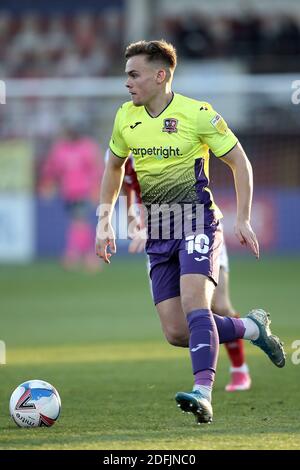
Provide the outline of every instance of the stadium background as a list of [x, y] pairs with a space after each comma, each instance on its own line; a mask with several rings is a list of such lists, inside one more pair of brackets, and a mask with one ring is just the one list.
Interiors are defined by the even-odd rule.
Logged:
[[[231, 1], [130, 0], [51, 2], [2, 0], [0, 10], [0, 78], [6, 85], [6, 103], [0, 103], [0, 262], [2, 331], [1, 338], [6, 343], [8, 364], [0, 370], [4, 375], [3, 402], [8, 399], [10, 390], [28, 376], [47, 374], [67, 396], [78, 390], [75, 378], [81, 377], [81, 369], [76, 370], [76, 361], [84, 365], [84, 379], [88, 387], [101, 387], [109, 394], [111, 377], [118, 384], [117, 372], [107, 371], [111, 364], [122, 365], [124, 386], [131, 392], [135, 389], [126, 382], [126, 367], [131, 371], [131, 358], [156, 377], [156, 389], [162, 381], [166, 393], [171, 393], [158, 371], [156, 361], [175, 372], [175, 362], [180, 360], [180, 373], [188, 381], [186, 356], [169, 350], [163, 342], [151, 303], [144, 266], [144, 258], [127, 256], [127, 241], [119, 241], [120, 255], [110, 268], [90, 277], [85, 273], [65, 273], [56, 261], [63, 251], [67, 219], [60, 196], [45, 200], [37, 193], [40, 169], [50, 147], [67, 119], [76, 119], [87, 134], [95, 137], [104, 152], [108, 144], [114, 115], [120, 103], [128, 99], [123, 76], [123, 50], [128, 41], [162, 37], [175, 43], [180, 57], [173, 90], [213, 103], [239, 137], [254, 167], [255, 187], [253, 222], [262, 246], [262, 259], [259, 265], [237, 245], [232, 232], [235, 211], [230, 175], [226, 167], [215, 159], [211, 158], [211, 181], [216, 199], [224, 214], [225, 231], [232, 258], [232, 289], [234, 302], [241, 312], [259, 303], [273, 310], [276, 322], [290, 349], [299, 329], [297, 290], [300, 254], [300, 121], [299, 117], [300, 41], [300, 14], [297, 0]], [[111, 446], [158, 445], [165, 437], [155, 441], [153, 428], [153, 441], [140, 441], [124, 417], [122, 439], [109, 441]], [[34, 447], [36, 441], [17, 437], [11, 440], [11, 425], [6, 424], [8, 431], [1, 444], [5, 447]], [[297, 390], [300, 369], [290, 364], [286, 378], [292, 390]], [[280, 379], [271, 368], [266, 374], [270, 374], [269, 386], [279, 387]], [[105, 417], [105, 429], [114, 429], [117, 413]], [[65, 436], [71, 448], [88, 446], [85, 442]], [[262, 386], [264, 372], [258, 367], [254, 373], [257, 386]], [[97, 361], [107, 367], [96, 384]], [[239, 445], [247, 447], [246, 433], [255, 431], [251, 423]], [[69, 429], [74, 410], [65, 405]], [[299, 446], [299, 440], [290, 436], [284, 445]], [[69, 370], [71, 389], [64, 382], [65, 367]], [[263, 393], [259, 390], [248, 399], [255, 402], [257, 395], [263, 401]], [[59, 446], [59, 429], [53, 437], [52, 446]], [[291, 426], [291, 436], [299, 436], [299, 427]], [[142, 384], [132, 371], [132, 379], [142, 391]], [[151, 392], [152, 382], [146, 378], [143, 385]], [[220, 377], [227, 373], [222, 359]], [[208, 440], [202, 445], [212, 449], [213, 443]], [[251, 406], [244, 397], [241, 407]], [[47, 446], [45, 435], [38, 445]], [[1, 412], [7, 421], [5, 408], [1, 404]], [[179, 418], [175, 435], [180, 436]], [[227, 442], [223, 435], [219, 449]], [[297, 419], [290, 409], [290, 419]]]

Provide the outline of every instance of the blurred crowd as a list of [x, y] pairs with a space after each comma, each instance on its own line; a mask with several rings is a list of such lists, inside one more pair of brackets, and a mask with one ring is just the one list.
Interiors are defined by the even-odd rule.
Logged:
[[[300, 70], [300, 16], [285, 15], [272, 13], [264, 15], [255, 12], [241, 13], [237, 16], [224, 16], [220, 15], [208, 16], [194, 11], [183, 16], [175, 16], [162, 19], [157, 30], [166, 31], [169, 39], [175, 44], [181, 56], [192, 60], [220, 58], [235, 58], [246, 62], [250, 70], [255, 71], [257, 67], [262, 67], [262, 72], [267, 71], [275, 72], [280, 70], [281, 66], [286, 71]], [[257, 65], [253, 70], [253, 61]], [[298, 55], [298, 63], [294, 60]]]
[[62, 16], [62, 15], [46, 17], [36, 14], [28, 14], [18, 18], [12, 16], [8, 14], [0, 14], [0, 76], [5, 77], [22, 78], [103, 76], [113, 73], [116, 59], [120, 53], [122, 40], [122, 18], [117, 10], [109, 10], [99, 15], [83, 14], [71, 16]]
[[[124, 19], [121, 10], [109, 9], [98, 14], [82, 13], [71, 16], [59, 15], [46, 17], [40, 14], [28, 14], [18, 17], [5, 13], [0, 13], [0, 76], [17, 78], [38, 77], [71, 77], [102, 76], [122, 73], [122, 56], [124, 44]], [[164, 37], [175, 44], [181, 57], [191, 60], [203, 59], [236, 58], [247, 62], [251, 71], [282, 71], [296, 71], [300, 66], [300, 60], [295, 60], [296, 56], [300, 57], [300, 16], [272, 14], [264, 15], [253, 12], [241, 13], [237, 16], [214, 15], [209, 17], [197, 10], [184, 15], [159, 17], [151, 31], [151, 36]]]

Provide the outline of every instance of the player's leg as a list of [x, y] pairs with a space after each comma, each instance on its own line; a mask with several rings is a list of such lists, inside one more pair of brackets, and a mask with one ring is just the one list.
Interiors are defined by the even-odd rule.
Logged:
[[81, 254], [83, 264], [86, 270], [90, 272], [97, 272], [101, 270], [103, 266], [102, 262], [99, 263], [99, 259], [95, 256], [94, 249], [94, 235], [95, 229], [91, 221], [91, 217], [93, 213], [93, 206], [89, 200], [80, 200], [77, 205], [76, 216], [77, 220], [78, 240], [78, 249]]
[[[163, 332], [167, 341], [172, 345], [180, 347], [188, 347], [190, 333], [186, 316], [183, 310], [180, 294], [180, 269], [178, 259], [174, 256], [167, 257], [162, 255], [160, 261], [158, 255], [150, 255], [148, 269], [150, 277], [153, 300], [156, 306]], [[232, 338], [236, 338], [236, 333], [230, 320], [228, 327], [224, 329], [224, 323], [223, 318], [217, 315], [213, 315], [217, 325], [218, 332], [220, 343], [224, 343]], [[203, 293], [200, 291], [194, 295], [195, 299], [204, 297]], [[208, 282], [209, 289], [214, 289], [213, 281]], [[173, 243], [170, 242], [170, 248]]]
[[64, 268], [70, 270], [76, 267], [80, 260], [81, 253], [79, 248], [81, 240], [81, 236], [80, 225], [78, 225], [78, 220], [76, 212], [77, 208], [76, 202], [71, 201], [67, 201], [65, 204], [66, 211], [68, 216], [68, 225], [66, 235], [66, 242], [62, 260], [62, 264]]
[[[267, 314], [259, 309], [251, 312], [245, 319], [238, 319], [227, 317], [222, 317], [213, 313], [214, 320], [218, 331], [220, 344], [240, 338], [249, 339], [263, 349], [274, 363], [280, 367], [284, 365], [284, 353], [277, 338], [271, 335], [268, 324]], [[182, 308], [181, 298], [177, 296], [159, 302], [156, 306], [160, 319], [163, 331], [168, 342], [175, 346], [188, 347], [190, 332], [188, 328], [188, 324]], [[195, 414], [197, 422], [210, 422], [212, 418], [212, 409], [210, 404], [211, 378], [211, 370], [206, 377], [205, 369], [195, 373], [195, 381], [193, 392], [188, 393], [180, 392], [176, 395], [176, 400], [180, 408], [184, 411], [190, 412], [191, 411]], [[201, 343], [197, 343], [194, 349], [196, 353]], [[191, 305], [187, 307], [193, 309], [198, 305]], [[160, 285], [163, 291], [164, 285], [162, 281]], [[154, 269], [153, 280], [156, 277]], [[158, 268], [161, 270], [162, 266]]]
[[[170, 298], [163, 299], [163, 295], [172, 295], [179, 291], [178, 280], [178, 268], [175, 270], [165, 263], [155, 267], [151, 272], [152, 288], [154, 298], [164, 334], [169, 343], [176, 346], [188, 347], [190, 332], [188, 327], [188, 323], [184, 314], [182, 306], [187, 304], [188, 300], [185, 296], [183, 304], [182, 303], [182, 298], [178, 296]], [[176, 398], [180, 407], [185, 411], [193, 411], [199, 422], [210, 422], [212, 418], [212, 410], [210, 402], [211, 386], [202, 388], [208, 396], [200, 394], [196, 384], [193, 396], [189, 394], [187, 402], [185, 393], [177, 394]], [[196, 283], [195, 290], [198, 294], [193, 297], [197, 298], [200, 291], [200, 298], [205, 298], [204, 291], [208, 291], [210, 299], [212, 296], [213, 286], [212, 282], [203, 276], [198, 276], [203, 278], [203, 293], [201, 290], [201, 284]], [[215, 347], [218, 351], [218, 344], [219, 340], [215, 325], [214, 326], [216, 337]], [[208, 300], [204, 306], [208, 307], [210, 301]], [[169, 294], [164, 294], [164, 290], [169, 291]], [[194, 305], [199, 308], [199, 301]], [[189, 403], [194, 400], [196, 404]], [[165, 283], [168, 278], [169, 283]], [[210, 371], [208, 378], [210, 380]], [[157, 302], [161, 297], [161, 301]], [[173, 285], [172, 289], [169, 288]], [[177, 281], [175, 282], [177, 276]]]
[[187, 321], [182, 309], [180, 295], [160, 302], [156, 306], [161, 324], [162, 330], [164, 334], [166, 339], [171, 345], [179, 347], [189, 347], [189, 331]]
[[193, 412], [198, 423], [208, 423], [212, 421], [213, 414], [211, 404], [211, 397], [217, 362], [219, 349], [219, 338], [218, 331], [211, 310], [211, 302], [215, 286], [211, 279], [201, 274], [185, 274], [181, 276], [181, 298], [182, 308], [187, 320], [189, 331], [189, 346], [193, 372], [194, 376], [194, 382], [193, 391], [188, 393], [182, 392], [177, 393], [176, 398], [177, 403], [183, 411]]
[[[150, 259], [150, 271], [153, 299], [160, 317], [163, 330], [169, 342], [179, 346], [187, 346], [187, 332], [186, 328], [187, 322], [183, 314], [183, 304], [179, 309], [179, 295], [180, 291], [179, 280], [179, 267], [178, 259], [170, 253], [167, 246], [163, 247], [163, 244], [158, 245], [156, 253], [152, 246], [148, 252]], [[250, 313], [246, 319], [238, 319], [213, 315], [213, 320], [218, 331], [220, 343], [231, 341], [243, 337], [250, 340], [266, 352], [272, 361], [281, 368], [282, 364], [282, 353], [280, 349], [279, 342], [269, 335], [266, 313], [258, 310]], [[209, 384], [214, 374], [214, 370], [209, 369], [206, 377], [204, 371], [208, 369], [200, 367], [195, 373], [199, 372], [199, 384], [195, 384], [195, 390], [190, 393], [178, 393], [176, 399], [180, 407], [185, 411], [192, 411], [197, 418], [198, 422], [210, 422], [212, 418], [212, 409], [209, 401], [210, 389]], [[191, 309], [192, 316], [189, 320], [189, 327], [188, 336], [191, 336], [191, 328], [197, 329], [202, 321], [194, 311], [199, 309], [198, 307], [209, 307], [213, 290], [213, 282], [205, 276], [196, 275], [196, 278], [205, 280], [202, 291], [201, 285], [190, 278], [186, 284], [188, 289], [184, 289], [184, 307], [186, 311]], [[198, 342], [195, 346], [191, 345], [191, 354], [203, 348], [198, 346], [204, 343]], [[200, 292], [202, 299], [207, 298], [206, 302], [197, 303]], [[204, 314], [210, 313], [207, 308], [200, 309], [205, 310]], [[204, 319], [207, 325], [207, 314]], [[208, 399], [203, 395], [206, 391]], [[199, 390], [202, 385], [203, 393]], [[202, 324], [199, 329], [204, 329]]]
[[146, 248], [148, 256], [148, 272], [150, 280], [150, 286], [154, 304], [155, 304], [166, 340], [172, 345], [182, 347], [188, 347], [189, 341], [189, 333], [186, 320], [181, 307], [180, 298], [180, 270], [178, 257], [175, 253], [175, 249], [178, 241], [163, 242], [159, 240], [155, 242], [147, 243]]
[[218, 259], [219, 252], [222, 242], [222, 233], [217, 226], [205, 227], [205, 232], [194, 238], [194, 249], [183, 239], [179, 252], [180, 268], [181, 272], [180, 283], [181, 302], [183, 311], [186, 316], [189, 329], [189, 346], [194, 377], [194, 384], [193, 391], [189, 393], [179, 392], [176, 396], [176, 400], [183, 411], [192, 411], [196, 417], [198, 422], [208, 422], [212, 421], [211, 395], [215, 374], [218, 355], [219, 342], [227, 342], [242, 338], [249, 339], [269, 356], [273, 363], [279, 367], [284, 366], [284, 352], [279, 339], [271, 335], [267, 314], [261, 310], [256, 310], [249, 313], [246, 319], [233, 318], [214, 315], [211, 310], [212, 299], [219, 272]]
[[[242, 339], [238, 339], [224, 344], [231, 362], [230, 372], [231, 376], [231, 381], [225, 388], [228, 392], [248, 390], [251, 386], [251, 380], [248, 367], [245, 361], [244, 342]], [[229, 275], [224, 262], [220, 256], [221, 267], [220, 265], [219, 281], [214, 293], [212, 305], [212, 310], [222, 316], [239, 317], [236, 313], [231, 303], [229, 292]]]
[[[176, 396], [177, 403], [183, 411], [192, 411], [196, 417], [198, 423], [212, 421], [211, 393], [215, 372], [219, 346], [219, 340], [218, 329], [211, 311], [211, 303], [217, 277], [218, 269], [217, 261], [218, 257], [217, 249], [222, 245], [222, 232], [218, 229], [211, 229], [211, 251], [214, 247], [215, 251], [212, 256], [192, 257], [192, 264], [187, 257], [185, 241], [180, 242], [181, 249], [175, 249], [175, 242], [173, 246], [173, 256], [166, 256], [166, 252], [158, 253], [163, 244], [158, 244], [150, 246], [150, 273], [153, 297], [159, 314], [163, 330], [170, 344], [186, 346], [189, 338], [190, 351], [195, 379], [193, 391], [189, 393], [179, 392]], [[236, 329], [234, 324], [230, 320], [218, 317], [217, 321], [222, 331], [221, 342], [233, 339], [242, 334], [243, 330], [242, 326]], [[181, 306], [179, 306], [179, 282], [180, 270], [182, 275], [180, 281]], [[205, 274], [197, 274], [202, 268]], [[179, 250], [179, 258], [174, 254]]]
[[[251, 311], [245, 318], [224, 317], [214, 314], [213, 316], [218, 332], [220, 344], [234, 341], [238, 338], [243, 338], [243, 340], [247, 340], [264, 350], [274, 364], [279, 367], [283, 367], [285, 354], [278, 338], [273, 336], [269, 330], [270, 323], [269, 314], [260, 309], [256, 309]], [[180, 296], [164, 300], [156, 305], [157, 310], [161, 323], [162, 329], [168, 342], [174, 346], [185, 347], [189, 347], [189, 336], [190, 334], [186, 318], [182, 309], [181, 300]], [[268, 347], [262, 347], [264, 342], [272, 344]], [[276, 342], [271, 338], [277, 338]], [[268, 338], [263, 341], [263, 337]]]
[[219, 338], [218, 331], [211, 308], [213, 295], [218, 278], [219, 267], [218, 260], [220, 251], [223, 241], [223, 233], [218, 224], [204, 226], [202, 232], [196, 235], [187, 236], [181, 243], [179, 250], [180, 270], [180, 289], [182, 308], [187, 320], [189, 331], [189, 347], [194, 379], [194, 385], [191, 393], [179, 392], [176, 396], [176, 400], [182, 411], [192, 411], [198, 423], [208, 423], [212, 421], [212, 415], [211, 398], [219, 350]]

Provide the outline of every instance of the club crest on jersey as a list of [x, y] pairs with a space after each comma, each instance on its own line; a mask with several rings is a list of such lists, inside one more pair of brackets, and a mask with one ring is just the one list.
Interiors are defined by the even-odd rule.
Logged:
[[177, 126], [178, 124], [178, 120], [173, 118], [166, 118], [168, 119], [164, 119], [164, 126], [162, 130], [164, 132], [173, 133], [177, 133], [178, 131]]

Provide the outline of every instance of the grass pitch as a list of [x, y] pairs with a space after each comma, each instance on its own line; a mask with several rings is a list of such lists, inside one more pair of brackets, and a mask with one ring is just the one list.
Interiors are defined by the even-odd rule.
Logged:
[[[191, 389], [192, 377], [188, 351], [170, 346], [163, 340], [158, 320], [150, 297], [144, 259], [115, 257], [111, 265], [100, 274], [66, 273], [55, 263], [39, 263], [25, 267], [0, 267], [1, 339], [7, 343], [7, 364], [0, 367], [1, 380], [0, 395], [0, 449], [167, 449], [300, 449], [300, 365], [294, 365], [291, 360], [293, 340], [300, 339], [300, 323], [298, 294], [299, 259], [266, 259], [262, 261], [234, 259], [231, 266], [231, 288], [234, 304], [241, 313], [255, 307], [269, 309], [272, 314], [273, 331], [284, 340], [288, 354], [286, 367], [280, 370], [275, 367], [259, 349], [247, 344], [247, 359], [253, 380], [251, 391], [233, 394], [225, 393], [224, 387], [228, 379], [228, 360], [222, 346], [218, 367], [214, 396], [214, 421], [212, 425], [195, 426], [192, 415], [183, 415], [177, 409], [174, 399], [176, 391]], [[11, 392], [20, 383], [29, 379], [43, 379], [53, 384], [59, 391], [62, 401], [62, 416], [52, 428], [18, 429], [9, 417], [8, 404]]]

